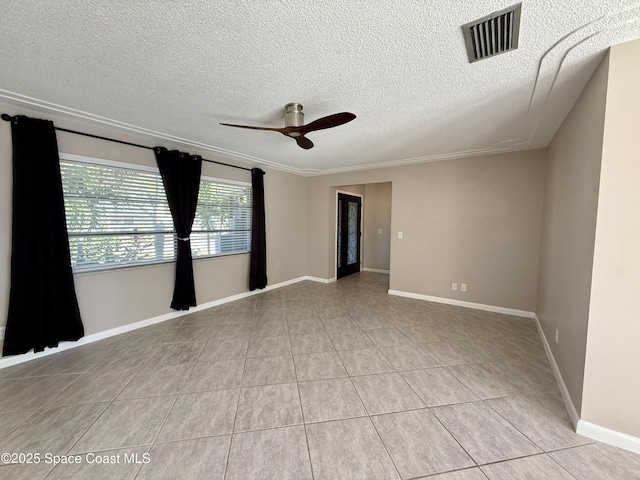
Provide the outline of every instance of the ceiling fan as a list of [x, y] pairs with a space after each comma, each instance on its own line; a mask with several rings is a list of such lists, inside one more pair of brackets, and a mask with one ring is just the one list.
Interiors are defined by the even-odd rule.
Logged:
[[221, 125], [241, 128], [279, 132], [289, 137], [294, 138], [299, 146], [304, 149], [311, 149], [314, 145], [312, 141], [305, 137], [306, 134], [313, 131], [335, 127], [349, 122], [356, 118], [356, 115], [348, 112], [343, 112], [323, 117], [304, 126], [304, 113], [302, 112], [303, 104], [295, 103], [290, 103], [285, 106], [285, 128], [275, 128], [251, 126], [223, 123]]

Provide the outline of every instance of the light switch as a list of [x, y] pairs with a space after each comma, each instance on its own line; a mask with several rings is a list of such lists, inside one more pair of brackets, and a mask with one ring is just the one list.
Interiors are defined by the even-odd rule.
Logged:
[[398, 232], [398, 239], [402, 239], [403, 237], [403, 232]]

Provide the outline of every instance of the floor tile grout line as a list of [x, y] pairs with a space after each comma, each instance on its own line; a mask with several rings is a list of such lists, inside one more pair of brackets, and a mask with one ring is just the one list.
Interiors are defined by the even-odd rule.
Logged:
[[[300, 388], [300, 384], [298, 376], [297, 369], [295, 362], [293, 352], [292, 354], [292, 362], [294, 366], [294, 371], [296, 390], [298, 394], [298, 398], [303, 427], [302, 427], [304, 432], [306, 449], [307, 453], [308, 462], [312, 480], [315, 478], [308, 437], [306, 426], [305, 416], [304, 409], [301, 397]], [[293, 350], [290, 335], [288, 335], [289, 342], [292, 352]]]
[[389, 459], [393, 465], [398, 475], [398, 478], [403, 478], [396, 463], [393, 458], [389, 450], [376, 426], [376, 425], [371, 416], [368, 417], [370, 423], [374, 429], [379, 440], [388, 456]]
[[[64, 453], [68, 455], [78, 443], [99, 420], [116, 400], [114, 400], [104, 403], [108, 403], [102, 411], [86, 429], [78, 437], [73, 443]], [[49, 476], [53, 470], [53, 468], [50, 473], [46, 476]]]
[[557, 453], [570, 450], [588, 446], [601, 444], [602, 443], [595, 440], [588, 439], [587, 437], [583, 437], [590, 441], [587, 443], [582, 443], [584, 444], [566, 446], [559, 448], [551, 450], [544, 452], [547, 454]]
[[402, 379], [407, 385], [411, 390], [420, 400], [425, 406], [425, 408], [430, 408], [426, 399], [424, 399], [406, 379], [402, 374], [402, 372], [398, 372], [398, 373]]
[[[40, 411], [41, 410], [28, 410], [23, 412], [30, 412], [30, 414], [21, 421], [15, 426], [7, 432], [4, 435], [0, 436], [0, 442], [4, 441], [7, 438], [16, 430], [19, 428], [32, 417]], [[22, 413], [20, 412], [2, 412], [2, 415], [10, 414], [15, 413]]]
[[[476, 465], [477, 468], [479, 465], [477, 461], [471, 454], [462, 444], [458, 439], [453, 433], [436, 414], [430, 407], [428, 409], [431, 414], [440, 424], [450, 436]], [[438, 408], [437, 406], [432, 408]]]
[[[460, 377], [458, 373], [458, 375], [447, 367], [443, 367], [444, 369], [460, 383], [464, 386], [475, 395], [476, 395], [477, 399], [482, 401], [486, 399], [482, 398], [481, 394], [478, 392], [462, 379]], [[515, 395], [513, 394], [509, 394], [508, 395], [504, 395], [504, 396]], [[482, 365], [484, 364], [480, 363], [476, 365]], [[494, 398], [501, 398], [499, 397], [491, 397]], [[475, 365], [477, 364], [472, 364]]]
[[326, 331], [327, 336], [328, 336], [333, 348], [334, 348], [334, 353], [348, 377], [349, 377], [349, 373], [345, 365], [344, 364], [343, 360], [340, 356], [337, 349], [335, 349], [335, 345], [333, 341], [329, 335]]
[[231, 436], [228, 450], [225, 463], [224, 478], [226, 479], [228, 474], [229, 464], [230, 459], [233, 446], [235, 431], [235, 427], [237, 419], [239, 407], [240, 400], [242, 393], [242, 388], [244, 378], [244, 374], [246, 369], [247, 355], [249, 346], [247, 341], [247, 350], [245, 354], [240, 382], [238, 398], [236, 402], [236, 409], [233, 423], [231, 431]]
[[[122, 388], [117, 392], [113, 399], [109, 400], [101, 401], [97, 401], [80, 403], [65, 405], [60, 405], [57, 407], [52, 407], [55, 408], [66, 406], [83, 405], [97, 403], [113, 402], [117, 401], [119, 396], [140, 372], [146, 365], [146, 360], [143, 364], [137, 367], [137, 371], [132, 375], [128, 382], [126, 382]], [[49, 400], [42, 408], [47, 405], [57, 397], [60, 393], [70, 387], [67, 387], [64, 389]], [[76, 381], [72, 382], [75, 383], [80, 377]], [[91, 373], [90, 371], [86, 373]]]
[[[144, 465], [142, 464], [140, 464], [137, 469], [134, 476], [133, 475], [132, 480], [136, 480], [140, 474], [141, 471]], [[150, 453], [152, 446], [149, 446], [148, 452], [146, 453]]]
[[538, 452], [538, 453], [519, 455], [515, 457], [502, 459], [494, 461], [483, 463], [478, 465], [479, 469], [480, 468], [493, 465], [497, 465], [507, 463], [515, 460], [519, 460], [536, 457], [543, 456], [549, 457], [546, 452]]
[[[533, 445], [540, 449], [542, 453], [547, 453], [545, 449], [530, 437], [516, 425], [505, 416], [498, 410], [491, 405], [487, 400], [494, 400], [493, 398], [491, 399], [483, 399], [482, 402], [496, 414], [510, 425]], [[526, 396], [526, 394], [517, 394], [504, 397], [497, 397], [500, 398], [505, 398], [513, 396]]]
[[[84, 376], [91, 372], [88, 371], [77, 374], [79, 375], [74, 379], [69, 384], [58, 391], [47, 400], [37, 409], [38, 411], [47, 410], [53, 408], [57, 408], [49, 406], [52, 401], [63, 392], [76, 383]], [[57, 407], [61, 407], [65, 405], [60, 405]], [[98, 403], [97, 401], [93, 403]]]
[[362, 396], [355, 385], [353, 381], [352, 377], [348, 377], [349, 381], [357, 396], [365, 412], [367, 417], [371, 418], [371, 415], [362, 398]]
[[547, 457], [573, 478], [579, 480], [579, 478], [574, 476], [572, 473], [565, 469], [562, 465], [557, 462], [546, 452], [540, 452], [542, 453], [529, 454], [506, 459], [499, 460], [478, 465], [478, 468], [480, 468], [484, 474], [488, 476], [488, 474], [484, 471], [483, 467], [502, 464], [514, 461], [542, 456]]
[[450, 470], [429, 474], [426, 476], [421, 475], [405, 478], [401, 480], [427, 480], [435, 478], [439, 476], [452, 474], [453, 473], [457, 473], [469, 470], [474, 470], [479, 471], [482, 476], [483, 480], [490, 480], [482, 470], [477, 465], [475, 466], [457, 468]]
[[[65, 453], [68, 454], [88, 432], [99, 420], [116, 401], [118, 401], [118, 397], [131, 382], [136, 375], [143, 369], [146, 364], [146, 360], [139, 368], [137, 371], [120, 391], [108, 404], [104, 409], [85, 430], [76, 440], [69, 448]], [[104, 403], [102, 402], [95, 402], [98, 403]], [[47, 476], [54, 470], [52, 469], [50, 473]]]
[[[577, 480], [580, 480], [580, 478], [570, 471], [563, 465], [547, 452], [547, 453], [544, 454], [553, 462], [557, 465], [563, 470], [569, 474], [569, 475]], [[572, 447], [575, 448], [577, 447]]]
[[195, 361], [191, 363], [191, 368], [188, 373], [185, 377], [185, 380], [177, 394], [175, 394], [175, 398], [162, 423], [156, 433], [152, 442], [152, 445], [155, 446], [158, 438], [167, 421], [171, 414], [187, 383], [189, 377], [195, 368], [196, 363]]
[[[542, 455], [547, 455], [548, 453], [552, 453], [556, 451], [565, 450], [573, 448], [577, 448], [585, 445], [576, 445], [548, 452], [543, 449], [534, 442], [510, 422], [496, 411], [484, 400], [477, 400], [473, 401], [460, 403], [451, 405], [460, 405], [466, 403], [479, 403], [480, 401], [506, 421], [512, 426], [530, 442], [536, 447], [540, 449], [540, 452], [526, 454], [491, 462], [483, 463], [475, 462], [479, 467], [499, 463], [503, 463], [512, 460]], [[432, 412], [433, 414], [448, 432], [458, 441], [454, 435], [446, 426], [434, 412]], [[450, 406], [448, 405], [441, 405], [443, 406], [431, 407], [429, 408], [430, 410]], [[466, 453], [475, 461], [469, 452]], [[463, 449], [465, 448], [460, 442], [458, 442]], [[499, 397], [503, 399], [507, 397]]]

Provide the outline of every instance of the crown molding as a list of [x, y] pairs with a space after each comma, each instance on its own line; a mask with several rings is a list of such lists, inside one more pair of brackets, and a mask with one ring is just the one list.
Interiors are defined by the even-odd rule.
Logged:
[[47, 114], [58, 115], [71, 120], [83, 120], [100, 127], [106, 126], [126, 134], [133, 135], [156, 141], [163, 140], [213, 153], [218, 156], [227, 159], [236, 160], [249, 165], [261, 165], [272, 169], [306, 177], [327, 175], [401, 166], [492, 154], [510, 152], [514, 147], [486, 148], [388, 161], [376, 163], [326, 169], [300, 169], [207, 144], [153, 130], [56, 104], [6, 90], [0, 89], [0, 97], [9, 103], [20, 108], [25, 108]]

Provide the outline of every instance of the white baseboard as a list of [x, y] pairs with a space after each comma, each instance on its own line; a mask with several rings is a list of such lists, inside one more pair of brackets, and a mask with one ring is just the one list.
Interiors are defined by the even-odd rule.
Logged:
[[576, 409], [570, 396], [543, 330], [536, 314], [535, 319], [539, 334], [548, 358], [550, 362], [571, 421], [577, 433], [594, 440], [640, 454], [640, 438], [606, 428], [581, 419]]
[[298, 283], [307, 279], [309, 277], [303, 276], [301, 276], [290, 280], [288, 280], [271, 285], [267, 285], [264, 290], [250, 292], [250, 293], [255, 294], [259, 293], [263, 291], [268, 291], [277, 289], [286, 286]]
[[184, 311], [169, 312], [158, 316], [121, 326], [93, 334], [85, 336], [74, 342], [61, 342], [57, 347], [51, 348], [46, 347], [44, 351], [36, 353], [32, 351], [19, 355], [11, 356], [0, 359], [0, 369], [6, 368], [11, 366], [60, 352], [105, 339], [117, 335], [160, 323], [189, 314], [234, 301], [249, 297], [257, 294], [300, 282], [309, 278], [304, 276], [267, 286], [261, 290], [257, 290], [245, 292], [204, 303]]
[[394, 295], [404, 297], [451, 305], [504, 314], [529, 318], [534, 318], [535, 314], [534, 312], [513, 309], [497, 306], [476, 303], [441, 297], [437, 297], [426, 295], [394, 290], [388, 290], [389, 295]]
[[363, 268], [362, 267], [362, 271], [368, 272], [379, 273], [389, 274], [390, 272], [390, 270], [381, 269], [369, 268], [365, 268], [367, 267]]
[[534, 316], [534, 317], [540, 338], [543, 344], [547, 357], [549, 360], [558, 385], [571, 421], [576, 430], [580, 419], [579, 415], [574, 405], [552, 352], [537, 315]]
[[577, 433], [584, 436], [604, 443], [630, 451], [635, 453], [640, 454], [640, 438], [609, 429], [584, 420], [579, 420], [577, 424]]
[[327, 284], [332, 283], [336, 281], [336, 277], [334, 277], [326, 279], [318, 277], [310, 276], [306, 276], [302, 279]]

